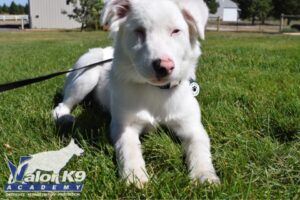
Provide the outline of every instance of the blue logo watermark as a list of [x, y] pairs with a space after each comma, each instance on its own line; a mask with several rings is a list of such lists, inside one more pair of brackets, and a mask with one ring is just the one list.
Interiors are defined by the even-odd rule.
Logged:
[[43, 152], [28, 156], [21, 156], [19, 162], [18, 166], [8, 160], [7, 162], [10, 173], [8, 183], [4, 186], [4, 191], [8, 193], [19, 193], [54, 192], [61, 192], [66, 193], [70, 192], [74, 193], [78, 193], [82, 192], [84, 186], [83, 183], [86, 177], [85, 171], [61, 171], [65, 166], [74, 155], [81, 156], [85, 151], [75, 144], [74, 140], [72, 139], [68, 146], [56, 151]]

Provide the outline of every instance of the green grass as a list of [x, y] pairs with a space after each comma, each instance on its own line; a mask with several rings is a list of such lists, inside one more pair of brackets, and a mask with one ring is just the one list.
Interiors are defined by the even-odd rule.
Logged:
[[[20, 156], [50, 150], [56, 150], [65, 146], [71, 136], [76, 138], [85, 151], [85, 156], [73, 159], [64, 169], [73, 170], [86, 170], [87, 176], [81, 198], [96, 199], [151, 199], [300, 199], [300, 63], [300, 37], [264, 34], [208, 33], [206, 41], [202, 43], [203, 53], [197, 75], [202, 89], [198, 99], [202, 107], [203, 122], [211, 138], [214, 163], [222, 183], [218, 188], [207, 185], [195, 185], [189, 181], [181, 146], [173, 137], [161, 130], [145, 136], [143, 144], [144, 154], [151, 180], [144, 190], [139, 190], [133, 187], [127, 187], [119, 179], [113, 149], [107, 136], [110, 117], [97, 111], [97, 106], [89, 103], [79, 106], [75, 111], [78, 122], [72, 133], [61, 135], [61, 132], [55, 125], [50, 116], [51, 109], [55, 106], [64, 81], [64, 76], [43, 83], [0, 94], [0, 189], [0, 198], [6, 198], [2, 188], [8, 179], [9, 171], [5, 162], [6, 157], [17, 164]], [[101, 32], [89, 32], [85, 33], [73, 32], [20, 32], [18, 33], [0, 33], [0, 83], [11, 81], [67, 69], [89, 48], [108, 45], [112, 43], [106, 34]], [[8, 144], [13, 148], [10, 152], [3, 144]]]

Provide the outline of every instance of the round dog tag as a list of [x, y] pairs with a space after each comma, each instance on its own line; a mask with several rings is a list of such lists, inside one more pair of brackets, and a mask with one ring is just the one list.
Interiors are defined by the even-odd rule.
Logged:
[[192, 91], [192, 92], [195, 97], [199, 95], [200, 91], [200, 87], [198, 83], [196, 82], [191, 82], [190, 84]]

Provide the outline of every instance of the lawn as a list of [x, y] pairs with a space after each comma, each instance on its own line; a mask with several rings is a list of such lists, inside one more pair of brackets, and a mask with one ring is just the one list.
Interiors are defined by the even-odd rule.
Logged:
[[[195, 185], [189, 181], [188, 174], [180, 142], [165, 130], [159, 130], [143, 137], [144, 155], [151, 181], [143, 190], [125, 186], [119, 179], [113, 148], [107, 136], [109, 120], [109, 116], [100, 112], [100, 108], [92, 102], [88, 101], [77, 107], [74, 112], [77, 118], [77, 123], [72, 130], [63, 130], [56, 126], [51, 117], [50, 112], [60, 98], [60, 94], [64, 80], [63, 76], [49, 81], [24, 88], [0, 94], [0, 198], [6, 198], [3, 188], [9, 177], [9, 170], [6, 163], [6, 158], [18, 164], [19, 157], [44, 151], [57, 150], [65, 146], [72, 136], [86, 152], [82, 157], [73, 158], [64, 169], [69, 170], [83, 170], [88, 172], [81, 198], [90, 199], [240, 199], [300, 199], [300, 193], [300, 37], [266, 34], [226, 33], [208, 33], [206, 40], [202, 43], [203, 55], [200, 60], [197, 76], [202, 89], [198, 99], [201, 105], [204, 124], [211, 138], [214, 163], [222, 184], [217, 187], [206, 185]], [[91, 47], [108, 46], [111, 42], [106, 33], [98, 32], [16, 32], [14, 33], [0, 33], [0, 83], [41, 75], [70, 68], [77, 58]]]

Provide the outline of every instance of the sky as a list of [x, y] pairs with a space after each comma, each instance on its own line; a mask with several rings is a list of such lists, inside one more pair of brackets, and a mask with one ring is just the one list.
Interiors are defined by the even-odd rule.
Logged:
[[13, 1], [17, 4], [25, 5], [28, 1], [29, 0], [0, 0], [0, 5], [3, 5], [5, 2], [6, 5], [10, 5], [12, 1]]

